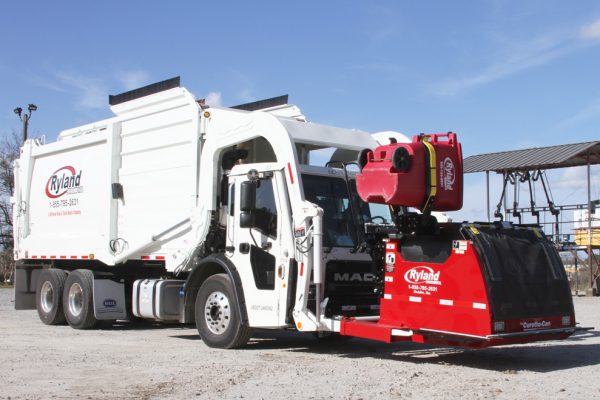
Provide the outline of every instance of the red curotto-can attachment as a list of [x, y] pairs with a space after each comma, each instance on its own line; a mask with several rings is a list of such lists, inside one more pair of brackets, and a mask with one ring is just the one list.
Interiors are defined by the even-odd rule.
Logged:
[[427, 209], [431, 211], [448, 211], [457, 210], [462, 207], [463, 189], [462, 174], [462, 152], [455, 133], [415, 135], [411, 143], [394, 143], [377, 147], [375, 150], [364, 150], [359, 157], [361, 173], [357, 175], [357, 190], [362, 199], [367, 202], [412, 207], [422, 210]]

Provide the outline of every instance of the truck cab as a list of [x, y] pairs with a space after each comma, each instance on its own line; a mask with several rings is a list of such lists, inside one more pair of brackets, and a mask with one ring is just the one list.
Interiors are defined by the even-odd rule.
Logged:
[[[277, 163], [235, 165], [229, 176], [226, 225], [225, 254], [233, 264], [243, 266], [237, 269], [244, 284], [244, 293], [250, 326], [283, 327], [291, 325], [293, 307], [316, 314], [317, 290], [309, 275], [313, 247], [310, 229], [303, 221], [294, 221], [287, 184], [290, 180], [283, 164]], [[375, 207], [374, 211], [358, 197], [353, 173], [347, 178], [343, 169], [302, 165], [296, 183], [302, 186], [304, 197], [303, 204], [309, 204], [322, 210], [322, 262], [324, 269], [323, 295], [320, 301], [323, 315], [328, 318], [341, 315], [360, 316], [372, 316], [378, 313], [379, 296], [376, 291], [376, 275], [373, 262], [361, 242], [362, 225], [375, 217], [389, 222], [389, 213], [384, 216], [372, 214], [388, 212], [386, 207]], [[306, 281], [303, 286], [297, 287], [296, 276]], [[308, 297], [304, 294], [308, 282]]]

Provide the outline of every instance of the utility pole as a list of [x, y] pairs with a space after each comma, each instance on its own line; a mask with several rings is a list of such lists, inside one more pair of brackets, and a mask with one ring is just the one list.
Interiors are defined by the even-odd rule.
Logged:
[[588, 291], [588, 295], [592, 296], [594, 295], [593, 290], [594, 281], [593, 277], [594, 275], [592, 262], [594, 258], [593, 256], [592, 239], [592, 212], [591, 189], [591, 184], [590, 153], [588, 149], [587, 156], [587, 206], [588, 204], [587, 211], [588, 216], [587, 225], [587, 230], [588, 242], [587, 247], [589, 272], [590, 274], [590, 279]]
[[23, 123], [22, 134], [22, 140], [23, 144], [28, 138], [28, 124], [30, 119], [33, 112], [37, 110], [37, 106], [33, 104], [29, 104], [27, 110], [29, 112], [23, 113], [23, 108], [19, 107], [14, 109], [14, 112], [19, 118]]

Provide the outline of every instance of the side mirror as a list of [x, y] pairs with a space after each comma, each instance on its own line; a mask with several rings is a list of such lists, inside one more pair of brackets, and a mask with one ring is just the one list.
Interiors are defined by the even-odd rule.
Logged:
[[255, 226], [255, 209], [257, 181], [246, 181], [241, 183], [240, 200], [240, 228], [251, 228]]
[[240, 202], [240, 210], [243, 212], [248, 212], [252, 213], [255, 209], [256, 195], [256, 191], [257, 185], [256, 181], [246, 181], [241, 183]]
[[240, 215], [240, 227], [243, 228], [251, 228], [255, 227], [255, 214], [247, 212], [241, 212]]

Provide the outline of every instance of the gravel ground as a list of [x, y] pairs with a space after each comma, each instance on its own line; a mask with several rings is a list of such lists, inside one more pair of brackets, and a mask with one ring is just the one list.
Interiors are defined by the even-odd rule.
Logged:
[[210, 398], [277, 399], [286, 398], [343, 399], [404, 398], [467, 398], [536, 399], [556, 398], [587, 399], [600, 397], [600, 298], [575, 298], [577, 320], [581, 326], [596, 326], [594, 330], [580, 333], [567, 340], [480, 350], [428, 347], [408, 343], [389, 345], [357, 339], [335, 344], [319, 342], [310, 335], [288, 332], [258, 332], [246, 348], [239, 350], [218, 350], [205, 347], [192, 327], [144, 323], [116, 325], [95, 331], [76, 331], [67, 326], [46, 326], [39, 322], [36, 311], [14, 311], [12, 289], [0, 289], [0, 398], [12, 399], [61, 398], [143, 398]]

